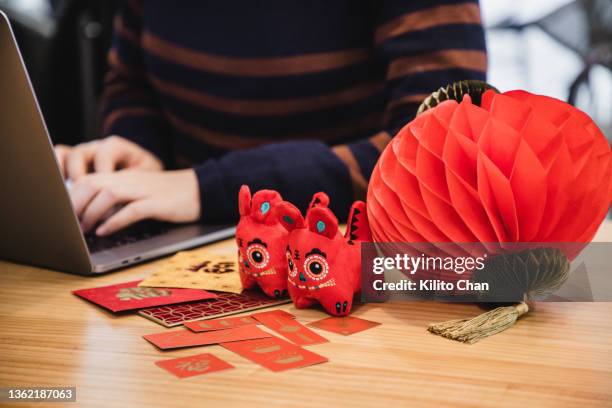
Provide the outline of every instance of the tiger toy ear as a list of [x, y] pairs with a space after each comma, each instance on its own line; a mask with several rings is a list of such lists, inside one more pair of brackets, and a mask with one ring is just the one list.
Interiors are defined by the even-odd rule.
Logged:
[[357, 241], [364, 241], [368, 242], [372, 241], [367, 215], [367, 208], [365, 202], [361, 201], [355, 201], [351, 207], [349, 214], [345, 235], [346, 240], [350, 243]]
[[272, 224], [276, 222], [276, 218], [273, 214], [272, 208], [278, 203], [283, 201], [280, 194], [273, 190], [258, 190], [253, 196], [251, 203], [251, 215], [256, 221], [261, 223]]
[[313, 195], [313, 196], [311, 201], [308, 207], [308, 209], [310, 209], [316, 206], [320, 206], [327, 207], [329, 206], [329, 198], [327, 194], [323, 192], [318, 192]]
[[338, 229], [338, 220], [330, 209], [326, 207], [316, 206], [309, 210], [307, 216], [306, 221], [308, 225], [308, 229], [312, 232], [326, 237], [333, 240], [336, 237]]
[[283, 225], [286, 230], [290, 232], [296, 229], [305, 228], [305, 224], [304, 219], [299, 209], [292, 204], [286, 201], [283, 201], [276, 204], [273, 209], [274, 215], [277, 220]]
[[251, 193], [248, 185], [242, 185], [239, 191], [238, 199], [239, 209], [239, 213], [241, 217], [249, 215], [251, 208]]

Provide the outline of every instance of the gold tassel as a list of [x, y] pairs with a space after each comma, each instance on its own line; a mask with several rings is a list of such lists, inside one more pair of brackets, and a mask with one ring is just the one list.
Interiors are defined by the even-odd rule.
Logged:
[[518, 319], [530, 310], [526, 302], [521, 302], [515, 305], [497, 308], [470, 319], [458, 319], [429, 325], [428, 331], [435, 334], [451, 339], [471, 344], [510, 328]]
[[494, 302], [506, 301], [510, 298], [523, 301], [511, 306], [497, 308], [470, 319], [458, 319], [429, 325], [428, 331], [447, 338], [471, 344], [508, 329], [522, 316], [528, 312], [529, 308], [525, 300], [531, 299], [544, 298], [563, 285], [569, 275], [570, 263], [566, 256], [559, 248], [531, 248], [520, 252], [500, 255], [490, 258], [486, 263], [484, 269], [475, 272], [472, 278], [472, 282], [487, 282], [492, 290], [482, 294], [481, 301]]

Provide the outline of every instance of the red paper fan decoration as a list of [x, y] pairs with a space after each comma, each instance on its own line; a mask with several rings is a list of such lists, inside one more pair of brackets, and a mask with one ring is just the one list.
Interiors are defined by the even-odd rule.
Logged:
[[612, 157], [609, 144], [594, 122], [583, 112], [559, 100], [522, 91], [499, 93], [488, 91], [483, 95], [481, 106], [473, 105], [468, 94], [460, 104], [450, 99], [423, 113], [403, 128], [386, 148], [374, 169], [369, 186], [367, 203], [373, 237], [377, 242], [589, 242], [605, 216], [612, 198]]
[[[532, 296], [559, 288], [568, 277], [570, 260], [574, 258], [585, 244], [591, 241], [609, 208], [612, 197], [612, 156], [609, 144], [599, 129], [587, 115], [562, 101], [521, 91], [498, 93], [486, 84], [473, 81], [462, 81], [440, 89], [427, 98], [419, 110], [419, 116], [400, 130], [383, 152], [371, 176], [367, 199], [369, 222], [374, 241], [414, 243], [406, 251], [420, 251], [421, 243], [431, 243], [429, 256], [439, 256], [441, 252], [451, 256], [462, 256], [468, 249], [456, 243], [471, 243], [469, 251], [490, 255], [483, 269], [468, 273], [473, 281], [495, 283], [493, 293], [512, 293], [516, 305], [497, 308], [472, 319], [461, 319], [429, 325], [429, 331], [456, 340], [472, 343], [506, 329], [530, 309], [525, 301]], [[452, 281], [461, 276], [451, 271], [434, 271], [420, 270], [410, 279], [439, 278]], [[393, 246], [379, 245], [379, 252], [394, 251]], [[532, 243], [522, 252], [515, 243]], [[471, 94], [481, 105], [473, 104]]]

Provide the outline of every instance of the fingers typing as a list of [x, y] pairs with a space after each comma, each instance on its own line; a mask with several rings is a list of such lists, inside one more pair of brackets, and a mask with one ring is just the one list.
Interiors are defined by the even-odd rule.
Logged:
[[69, 146], [63, 145], [56, 145], [54, 149], [59, 167], [63, 177], [66, 179], [67, 177], [65, 169], [66, 167], [66, 160], [69, 153], [71, 149]]
[[70, 179], [75, 180], [87, 174], [98, 145], [98, 142], [90, 142], [78, 146], [70, 150], [66, 158], [66, 176]]
[[81, 217], [80, 216], [82, 229], [85, 231], [89, 230], [106, 216], [107, 216], [114, 207], [124, 202], [123, 198], [115, 193], [112, 188], [101, 188], [98, 192], [88, 204], [84, 210]]
[[96, 234], [102, 236], [108, 235], [139, 221], [149, 218], [155, 218], [155, 203], [151, 200], [143, 199], [129, 203], [105, 221], [96, 230]]

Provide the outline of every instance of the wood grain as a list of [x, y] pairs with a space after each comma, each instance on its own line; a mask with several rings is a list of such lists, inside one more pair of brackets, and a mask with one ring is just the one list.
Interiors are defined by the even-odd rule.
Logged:
[[[101, 407], [280, 406], [284, 407], [347, 406], [357, 407], [392, 406], [428, 407], [559, 407], [612, 406], [612, 303], [542, 303], [517, 325], [506, 332], [474, 345], [457, 343], [429, 334], [425, 329], [429, 322], [479, 314], [477, 306], [420, 302], [361, 305], [353, 315], [384, 323], [379, 327], [348, 337], [320, 331], [331, 342], [307, 348], [330, 358], [330, 363], [281, 373], [270, 372], [218, 346], [161, 352], [140, 336], [164, 330], [161, 326], [134, 314], [116, 316], [72, 295], [71, 290], [129, 281], [145, 277], [155, 268], [156, 262], [97, 277], [83, 277], [0, 262], [0, 386], [77, 386], [77, 402], [66, 406]], [[210, 352], [234, 365], [236, 369], [180, 380], [154, 365], [157, 360], [193, 355], [202, 352]], [[303, 324], [326, 316], [319, 310], [297, 310], [288, 305], [281, 307], [295, 314]], [[598, 241], [612, 241], [612, 223], [606, 223], [599, 233]], [[233, 242], [227, 241], [210, 247], [233, 252]], [[34, 403], [35, 407], [59, 405]]]

